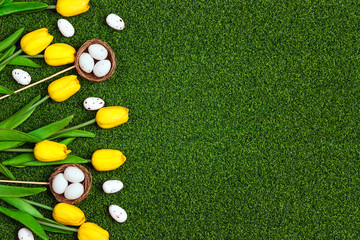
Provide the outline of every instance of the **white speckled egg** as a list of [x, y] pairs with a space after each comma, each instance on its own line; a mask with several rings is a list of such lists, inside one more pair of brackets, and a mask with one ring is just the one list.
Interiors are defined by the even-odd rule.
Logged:
[[89, 53], [82, 53], [79, 59], [79, 65], [82, 70], [87, 73], [91, 73], [93, 71], [94, 65], [95, 65], [94, 60]]
[[106, 48], [100, 44], [93, 44], [89, 46], [88, 49], [89, 54], [95, 59], [98, 60], [103, 60], [108, 56], [108, 52]]
[[81, 196], [83, 195], [84, 191], [84, 186], [82, 184], [78, 183], [71, 183], [66, 189], [64, 195], [66, 199], [73, 200], [77, 199]]
[[55, 193], [59, 194], [63, 194], [68, 186], [68, 182], [65, 178], [63, 173], [58, 173], [60, 174], [56, 175], [52, 182], [52, 188]]
[[74, 27], [72, 25], [68, 20], [64, 19], [60, 19], [57, 21], [57, 25], [59, 30], [64, 37], [72, 37], [74, 35], [75, 31]]
[[30, 74], [23, 70], [19, 69], [15, 69], [12, 71], [12, 75], [16, 82], [17, 82], [22, 85], [27, 85], [31, 82], [31, 78]]
[[85, 109], [93, 111], [94, 110], [98, 110], [103, 107], [104, 107], [105, 103], [101, 98], [93, 97], [89, 97], [84, 100], [83, 105]]
[[124, 22], [118, 15], [114, 14], [109, 14], [106, 19], [107, 24], [112, 28], [116, 30], [123, 30], [125, 26], [125, 24]]
[[120, 207], [116, 205], [111, 205], [109, 208], [109, 212], [112, 217], [118, 222], [122, 223], [126, 221], [127, 217], [127, 212], [126, 214], [125, 210]]
[[67, 181], [74, 183], [78, 183], [83, 181], [85, 177], [84, 174], [79, 168], [75, 167], [67, 167], [64, 172], [64, 176]]
[[102, 186], [104, 192], [110, 194], [115, 193], [119, 191], [123, 188], [123, 183], [121, 181], [117, 180], [109, 180], [105, 182], [104, 182]]
[[34, 240], [34, 237], [31, 231], [27, 228], [21, 228], [18, 232], [18, 236], [19, 240]]
[[97, 77], [102, 77], [106, 76], [109, 72], [111, 68], [111, 62], [108, 60], [102, 60], [98, 62], [94, 65], [93, 72]]

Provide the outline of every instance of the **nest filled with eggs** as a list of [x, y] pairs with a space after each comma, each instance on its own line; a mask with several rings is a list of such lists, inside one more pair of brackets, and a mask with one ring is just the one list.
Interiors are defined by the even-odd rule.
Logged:
[[[76, 53], [75, 61], [75, 65], [76, 69], [80, 76], [88, 80], [96, 82], [101, 82], [106, 80], [112, 76], [114, 72], [116, 65], [116, 61], [114, 52], [108, 44], [100, 40], [96, 39], [92, 39], [85, 42]], [[89, 54], [91, 49], [89, 47], [94, 49], [95, 54]]]
[[52, 193], [58, 202], [62, 202], [66, 203], [73, 204], [79, 203], [87, 197], [91, 187], [92, 183], [92, 176], [90, 172], [84, 167], [78, 164], [66, 164], [56, 168], [49, 178], [49, 186]]

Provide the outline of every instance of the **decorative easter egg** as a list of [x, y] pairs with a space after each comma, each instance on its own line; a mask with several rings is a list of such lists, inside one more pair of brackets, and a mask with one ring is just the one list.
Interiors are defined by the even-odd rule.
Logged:
[[93, 111], [95, 110], [99, 110], [100, 108], [104, 107], [105, 103], [101, 98], [93, 97], [89, 97], [84, 100], [83, 105], [85, 109]]
[[52, 182], [52, 188], [55, 193], [59, 194], [63, 194], [68, 186], [68, 182], [65, 178], [63, 173], [58, 173], [60, 174], [56, 175]]
[[102, 186], [104, 192], [110, 194], [115, 193], [119, 191], [123, 188], [123, 183], [121, 181], [117, 180], [109, 180], [105, 182], [104, 182]]
[[122, 223], [126, 221], [127, 217], [127, 212], [126, 214], [125, 210], [120, 207], [116, 205], [111, 205], [109, 208], [109, 212], [110, 214], [113, 218], [115, 220], [118, 222]]
[[72, 25], [68, 20], [64, 19], [60, 19], [57, 21], [57, 25], [59, 30], [64, 37], [72, 37], [74, 35], [75, 31], [74, 27]]
[[125, 26], [125, 24], [123, 20], [117, 15], [112, 13], [113, 14], [109, 14], [106, 19], [107, 24], [112, 28], [116, 30], [123, 30]]
[[75, 167], [67, 167], [64, 172], [64, 176], [67, 181], [74, 183], [78, 183], [83, 181], [85, 177], [84, 174], [79, 168]]
[[94, 60], [89, 53], [82, 53], [79, 59], [79, 65], [82, 70], [87, 73], [91, 73], [93, 71], [94, 65], [95, 65]]
[[34, 240], [34, 237], [31, 231], [27, 228], [21, 228], [18, 232], [18, 236], [19, 240]]
[[100, 44], [93, 44], [88, 47], [88, 51], [91, 56], [92, 57], [97, 60], [103, 60], [108, 56], [108, 52], [106, 48]]
[[111, 62], [108, 60], [102, 60], [98, 62], [94, 65], [93, 72], [97, 77], [102, 77], [106, 76], [109, 72], [111, 68]]
[[27, 85], [31, 82], [31, 78], [30, 74], [23, 70], [19, 69], [15, 69], [12, 71], [12, 75], [16, 82], [17, 82], [22, 85]]
[[84, 191], [84, 186], [82, 184], [78, 183], [71, 183], [66, 189], [64, 194], [65, 198], [70, 200], [74, 200], [78, 198], [82, 195], [83, 195]]

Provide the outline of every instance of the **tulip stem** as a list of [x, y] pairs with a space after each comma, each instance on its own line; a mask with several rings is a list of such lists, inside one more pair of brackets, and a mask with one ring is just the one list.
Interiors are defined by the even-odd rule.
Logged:
[[56, 9], [56, 5], [48, 5], [47, 9]]
[[22, 53], [22, 49], [19, 50], [9, 57], [2, 62], [0, 63], [0, 67], [1, 66], [9, 62], [9, 61], [17, 56]]
[[33, 152], [33, 149], [18, 149], [15, 148], [11, 149], [2, 150], [5, 152], [27, 152], [25, 153], [29, 152]]
[[44, 102], [49, 98], [49, 95], [47, 95], [41, 99], [33, 105], [27, 110], [27, 112], [35, 108]]
[[78, 129], [92, 124], [96, 122], [96, 121], [97, 120], [94, 119], [90, 120], [84, 123], [68, 128], [58, 131], [56, 134], [62, 133]]
[[65, 226], [63, 226], [59, 225], [46, 222], [38, 220], [37, 221], [39, 224], [51, 227], [58, 229], [67, 231], [76, 232], [79, 230], [77, 229]]
[[45, 205], [44, 205], [40, 203], [25, 199], [23, 199], [24, 201], [32, 205], [40, 207], [48, 210], [53, 211], [53, 208], [49, 206]]
[[21, 57], [26, 58], [44, 58], [44, 55], [43, 54], [39, 54], [37, 55], [32, 56], [28, 55], [20, 55]]

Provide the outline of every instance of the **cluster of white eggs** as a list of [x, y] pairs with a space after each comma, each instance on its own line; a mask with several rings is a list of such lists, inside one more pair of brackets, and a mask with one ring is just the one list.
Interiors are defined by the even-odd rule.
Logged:
[[92, 71], [95, 76], [100, 78], [105, 76], [110, 72], [111, 66], [111, 62], [105, 58], [109, 57], [108, 56], [108, 52], [106, 48], [100, 44], [93, 44], [88, 47], [88, 52], [86, 52], [82, 53], [79, 59], [79, 65], [81, 69], [82, 70], [87, 73], [91, 73]]
[[55, 193], [60, 194], [64, 194], [64, 197], [69, 200], [73, 200], [77, 199], [83, 195], [84, 191], [84, 185], [81, 183], [83, 182], [85, 178], [84, 174], [79, 168], [75, 167], [67, 167], [64, 172], [65, 173], [60, 173], [56, 175], [52, 182], [52, 188]]

